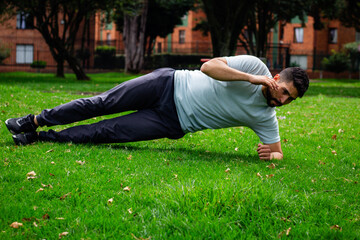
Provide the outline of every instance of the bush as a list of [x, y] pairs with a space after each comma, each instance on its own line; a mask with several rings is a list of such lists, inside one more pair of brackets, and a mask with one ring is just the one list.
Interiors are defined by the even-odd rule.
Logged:
[[31, 68], [42, 69], [46, 67], [47, 63], [44, 61], [34, 61], [30, 66]]
[[349, 69], [349, 56], [344, 52], [337, 52], [333, 50], [331, 56], [322, 60], [322, 65], [325, 70], [332, 72], [338, 73], [343, 72]]
[[10, 48], [7, 47], [0, 42], [0, 64], [1, 64], [3, 60], [4, 60], [10, 56]]
[[360, 44], [360, 42], [352, 42], [344, 45], [344, 49], [349, 56], [350, 62], [350, 69], [352, 72], [356, 72], [359, 68], [360, 56], [359, 48]]
[[115, 58], [116, 52], [116, 48], [112, 46], [108, 46], [104, 45], [106, 46], [98, 46], [95, 51], [95, 55], [94, 64], [96, 68], [110, 69], [117, 68], [116, 61], [116, 56]]

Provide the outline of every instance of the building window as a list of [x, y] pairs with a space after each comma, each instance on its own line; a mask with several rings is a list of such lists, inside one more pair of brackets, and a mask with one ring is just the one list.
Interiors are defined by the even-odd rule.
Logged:
[[355, 39], [356, 43], [358, 41], [360, 41], [360, 32], [356, 32], [356, 41]]
[[34, 25], [34, 20], [33, 16], [28, 13], [20, 12], [17, 15], [17, 23], [16, 28], [19, 29], [33, 29]]
[[185, 43], [185, 30], [179, 30], [179, 43], [181, 44]]
[[110, 46], [111, 44], [111, 33], [107, 33], [106, 37], [107, 45]]
[[16, 45], [16, 63], [21, 64], [31, 64], [33, 61], [33, 52], [34, 50], [33, 45]]
[[294, 28], [294, 42], [297, 43], [303, 43], [303, 38], [304, 32], [303, 28]]
[[296, 65], [305, 70], [307, 69], [307, 56], [305, 55], [293, 55], [290, 58], [291, 65], [292, 64]]
[[162, 51], [162, 44], [163, 43], [159, 42], [157, 44], [157, 53], [161, 53]]
[[337, 29], [335, 28], [330, 28], [329, 31], [329, 43], [335, 44], [335, 42], [336, 44], [338, 40], [338, 36]]

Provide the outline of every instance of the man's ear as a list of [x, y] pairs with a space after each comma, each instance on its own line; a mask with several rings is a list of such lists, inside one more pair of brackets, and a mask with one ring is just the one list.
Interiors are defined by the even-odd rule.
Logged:
[[278, 81], [280, 80], [280, 75], [278, 74], [277, 73], [274, 77], [275, 80]]

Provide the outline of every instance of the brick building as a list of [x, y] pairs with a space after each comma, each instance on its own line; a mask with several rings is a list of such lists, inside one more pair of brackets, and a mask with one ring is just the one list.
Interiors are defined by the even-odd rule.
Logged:
[[[298, 18], [294, 18], [291, 23], [283, 25], [280, 23], [275, 27], [269, 35], [270, 48], [268, 51], [266, 60], [270, 69], [280, 69], [289, 65], [297, 65], [309, 71], [314, 71], [320, 69], [320, 64], [323, 57], [330, 55], [331, 50], [340, 50], [344, 44], [349, 42], [360, 41], [360, 34], [356, 32], [354, 28], [347, 28], [341, 25], [339, 21], [334, 21], [324, 20], [325, 29], [317, 31], [313, 29], [313, 17], [307, 17], [303, 26]], [[46, 61], [49, 69], [54, 68], [56, 64], [51, 55], [47, 45], [41, 36], [41, 34], [32, 28], [31, 19], [25, 14], [20, 13], [5, 24], [0, 25], [0, 41], [11, 47], [11, 56], [4, 61], [6, 66], [16, 70], [28, 70], [31, 62], [38, 60]], [[175, 28], [172, 34], [170, 34], [165, 38], [157, 38], [154, 47], [153, 54], [160, 54], [168, 53], [172, 54], [195, 54], [212, 56], [212, 48], [210, 35], [205, 36], [199, 31], [192, 30], [200, 20], [207, 18], [202, 11], [189, 11], [187, 15], [182, 18], [183, 23]], [[122, 35], [117, 31], [114, 23], [105, 21], [106, 17], [105, 13], [98, 13], [90, 20], [89, 27], [89, 33], [85, 42], [90, 54], [90, 59], [86, 62], [85, 67], [92, 68], [94, 65], [94, 53], [96, 46], [103, 45], [115, 46], [118, 54], [124, 54], [124, 46], [122, 40]], [[244, 47], [239, 44], [236, 53], [239, 54], [246, 54]], [[80, 35], [76, 44], [76, 48], [80, 48]], [[4, 66], [0, 66], [0, 71], [4, 71]]]
[[[46, 61], [47, 65], [46, 69], [50, 71], [54, 70], [56, 66], [56, 62], [51, 55], [49, 48], [42, 36], [37, 30], [33, 28], [35, 22], [34, 18], [30, 18], [26, 13], [19, 13], [1, 25], [0, 26], [0, 43], [11, 49], [10, 56], [2, 62], [6, 65], [4, 66], [0, 66], [0, 71], [28, 70], [31, 63], [35, 61]], [[118, 35], [114, 22], [108, 23], [103, 20], [106, 18], [105, 14], [99, 12], [89, 20], [86, 34], [82, 35], [83, 25], [79, 28], [78, 35], [74, 46], [75, 50], [81, 48], [81, 43], [84, 42], [84, 48], [89, 49], [90, 57], [83, 63], [85, 68], [92, 68], [94, 64], [94, 53], [96, 46], [100, 44], [113, 45], [117, 42], [115, 40]], [[62, 23], [60, 24], [60, 32], [62, 31], [61, 27]], [[119, 46], [118, 47], [123, 48], [123, 46]]]

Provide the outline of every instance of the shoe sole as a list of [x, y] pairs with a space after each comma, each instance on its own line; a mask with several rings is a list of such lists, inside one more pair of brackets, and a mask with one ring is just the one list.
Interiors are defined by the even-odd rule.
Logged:
[[10, 129], [8, 121], [11, 119], [7, 119], [5, 122], [5, 124], [7, 128], [10, 132], [10, 133], [14, 134], [18, 134], [18, 133], [14, 131], [11, 129]]

